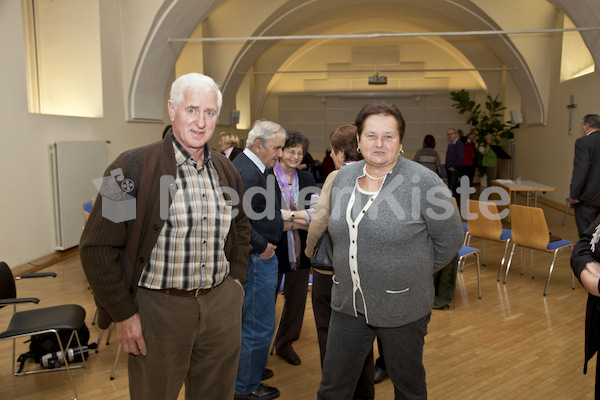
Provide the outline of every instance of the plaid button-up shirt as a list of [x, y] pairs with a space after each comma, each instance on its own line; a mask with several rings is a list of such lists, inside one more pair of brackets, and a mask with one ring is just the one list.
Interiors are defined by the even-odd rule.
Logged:
[[195, 160], [173, 137], [173, 144], [177, 166], [177, 175], [176, 180], [177, 190], [169, 209], [169, 215], [161, 231], [155, 246], [140, 278], [139, 286], [151, 289], [170, 289], [191, 290], [199, 288], [211, 288], [221, 283], [229, 273], [229, 262], [225, 256], [224, 247], [231, 223], [232, 206], [225, 199], [219, 184], [219, 176], [212, 162], [210, 152], [206, 146], [204, 162], [199, 169]]

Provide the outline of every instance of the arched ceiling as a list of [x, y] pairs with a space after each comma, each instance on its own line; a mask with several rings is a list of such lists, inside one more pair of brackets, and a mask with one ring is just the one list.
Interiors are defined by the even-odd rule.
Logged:
[[[501, 30], [497, 23], [469, 0], [382, 0], [366, 3], [360, 0], [279, 0], [279, 8], [273, 8], [270, 13], [251, 15], [251, 19], [257, 22], [256, 26], [244, 36], [280, 36], [304, 34], [319, 35], [332, 30], [339, 26], [352, 26], [354, 20], [358, 26], [360, 20], [381, 18], [399, 20], [398, 32], [405, 22], [421, 28], [424, 32]], [[184, 44], [168, 42], [170, 38], [187, 38], [201, 22], [206, 24], [204, 35], [211, 36], [210, 26], [223, 26], [217, 22], [225, 20], [230, 27], [237, 19], [227, 19], [227, 10], [235, 10], [236, 3], [244, 0], [220, 0], [199, 2], [192, 0], [173, 0], [165, 3], [157, 15], [140, 56], [132, 81], [128, 113], [131, 120], [162, 120], [164, 109], [164, 93], [170, 82], [174, 65]], [[521, 94], [523, 108], [527, 116], [528, 123], [542, 123], [544, 119], [544, 107], [531, 72], [523, 57], [509, 38], [504, 35], [471, 37], [459, 36], [442, 38], [463, 53], [474, 67], [483, 68], [504, 66], [515, 69], [510, 73]], [[218, 63], [217, 45], [204, 46], [204, 72], [222, 83], [225, 116], [233, 108], [236, 94], [243, 77], [240, 71], [250, 71], [259, 59], [261, 68], [279, 69], [284, 63], [286, 53], [289, 57], [307, 41], [283, 41], [254, 41], [239, 45], [239, 50], [225, 66]], [[565, 0], [550, 0], [554, 5], [567, 13], [577, 27], [579, 18], [591, 24], [590, 17], [581, 13], [591, 13], [591, 0], [583, 0], [576, 6]], [[600, 54], [600, 42], [595, 31], [588, 34], [586, 42], [593, 53]], [[266, 90], [271, 78], [256, 80], [254, 90]], [[279, 56], [266, 59], [265, 54], [270, 53]], [[371, 26], [372, 31], [377, 32], [377, 26]], [[593, 12], [597, 21], [598, 10]]]

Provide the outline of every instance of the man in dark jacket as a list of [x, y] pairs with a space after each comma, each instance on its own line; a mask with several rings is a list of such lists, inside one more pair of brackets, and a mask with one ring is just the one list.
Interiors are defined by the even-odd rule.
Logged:
[[[222, 96], [216, 83], [208, 76], [192, 73], [180, 77], [172, 85], [168, 109], [173, 126], [162, 141], [121, 154], [106, 170], [104, 181], [109, 183], [101, 188], [82, 236], [79, 251], [83, 268], [99, 305], [116, 324], [117, 337], [129, 356], [129, 384], [131, 399], [157, 399], [176, 398], [185, 382], [186, 398], [221, 399], [233, 398], [240, 344], [241, 317], [250, 242], [250, 224], [239, 201], [243, 194], [241, 177], [226, 157], [209, 149], [207, 144], [213, 134], [222, 102]], [[119, 219], [119, 211], [133, 202], [133, 212]], [[113, 185], [120, 180], [128, 185]]]
[[573, 205], [578, 232], [580, 236], [591, 223], [600, 213], [600, 116], [595, 114], [589, 114], [583, 117], [581, 125], [581, 131], [582, 137], [577, 139], [575, 143], [575, 151], [569, 201]]
[[458, 133], [455, 128], [450, 128], [447, 133], [449, 143], [447, 149], [445, 164], [445, 167], [448, 180], [448, 186], [452, 193], [453, 197], [459, 200], [459, 196], [457, 189], [460, 177], [460, 170], [464, 156], [464, 145], [462, 141], [460, 141]]
[[286, 137], [284, 128], [272, 121], [257, 121], [249, 133], [245, 150], [234, 159], [233, 164], [238, 170], [242, 178], [245, 191], [244, 206], [251, 220], [251, 241], [252, 249], [249, 257], [248, 278], [244, 286], [245, 292], [242, 328], [242, 343], [235, 389], [235, 399], [273, 399], [280, 396], [279, 390], [261, 383], [267, 361], [269, 349], [275, 327], [275, 296], [278, 277], [278, 260], [275, 254], [276, 243], [280, 240], [283, 229], [280, 201], [275, 195], [275, 180], [273, 174], [267, 180], [266, 169], [273, 167], [281, 156]]

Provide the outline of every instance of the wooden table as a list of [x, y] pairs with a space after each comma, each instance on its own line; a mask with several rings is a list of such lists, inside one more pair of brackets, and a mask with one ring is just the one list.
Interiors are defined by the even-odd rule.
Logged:
[[544, 185], [540, 183], [532, 181], [526, 180], [519, 181], [515, 180], [505, 179], [497, 179], [492, 181], [492, 185], [498, 186], [506, 190], [509, 194], [510, 203], [513, 203], [513, 193], [520, 192], [526, 192], [527, 200], [527, 206], [529, 206], [529, 202], [530, 194], [531, 193], [534, 200], [534, 207], [537, 207], [537, 196], [539, 192], [552, 192], [556, 191], [556, 188]]

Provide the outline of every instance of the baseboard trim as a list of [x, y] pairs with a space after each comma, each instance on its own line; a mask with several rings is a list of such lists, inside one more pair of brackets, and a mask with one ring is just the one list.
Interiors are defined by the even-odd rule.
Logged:
[[30, 262], [13, 268], [11, 268], [14, 276], [20, 276], [24, 274], [38, 272], [43, 269], [53, 265], [64, 260], [78, 255], [78, 247], [76, 247], [63, 251], [57, 251], [53, 253]]

